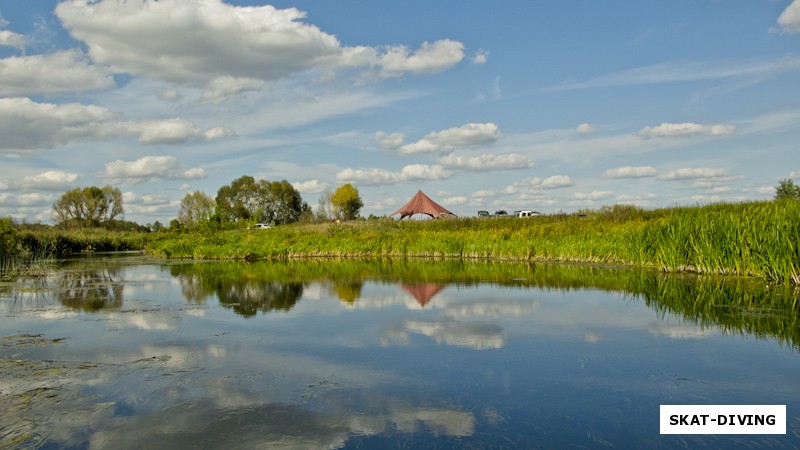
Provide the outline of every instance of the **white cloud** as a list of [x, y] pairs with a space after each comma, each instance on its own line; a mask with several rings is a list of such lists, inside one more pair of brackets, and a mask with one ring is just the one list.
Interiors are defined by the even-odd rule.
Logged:
[[77, 103], [65, 104], [37, 103], [27, 98], [0, 98], [0, 135], [4, 137], [0, 142], [0, 149], [7, 150], [11, 153], [23, 151], [52, 148], [73, 142], [77, 142], [136, 136], [142, 144], [170, 144], [181, 143], [191, 139], [203, 139], [216, 138], [227, 133], [218, 127], [204, 132], [183, 119], [175, 119], [144, 121], [123, 121], [114, 113], [102, 107]]
[[470, 156], [450, 154], [439, 158], [438, 162], [448, 168], [470, 171], [487, 171], [532, 168], [535, 163], [525, 156], [520, 154], [502, 154], [498, 155], [490, 154], [485, 154], [477, 156]]
[[655, 194], [649, 193], [642, 194], [635, 195], [627, 194], [622, 194], [617, 196], [616, 199], [619, 202], [624, 202], [628, 203], [641, 204], [653, 199], [656, 198]]
[[[7, 30], [0, 30], [0, 47], [11, 47], [23, 50], [27, 42], [24, 36]], [[4, 26], [1, 22], [0, 26]]]
[[345, 182], [354, 182], [366, 185], [385, 185], [396, 184], [401, 182], [418, 181], [443, 180], [452, 176], [453, 172], [446, 169], [439, 165], [430, 166], [422, 164], [406, 165], [398, 172], [393, 172], [382, 169], [354, 169], [348, 168], [341, 171], [337, 174], [337, 180]]
[[4, 58], [0, 60], [0, 95], [7, 96], [19, 96], [35, 94], [50, 94], [80, 92], [101, 89], [109, 89], [116, 86], [112, 76], [104, 70], [89, 63], [81, 52], [76, 50], [70, 50], [47, 55], [36, 55]]
[[778, 18], [778, 22], [782, 29], [791, 33], [800, 33], [800, 0], [794, 0], [782, 13]]
[[302, 182], [296, 182], [291, 184], [296, 190], [302, 194], [310, 194], [319, 193], [324, 191], [329, 188], [329, 183], [321, 182], [315, 179]]
[[519, 188], [551, 189], [556, 189], [574, 186], [574, 183], [569, 176], [560, 175], [557, 175], [542, 179], [538, 177], [528, 178], [516, 181], [506, 188], [505, 192], [509, 194], [515, 194], [519, 192]]
[[414, 143], [404, 145], [399, 148], [400, 153], [405, 154], [426, 153], [444, 151], [450, 151], [460, 148], [474, 148], [492, 144], [498, 140], [501, 136], [499, 128], [493, 123], [470, 123], [462, 126], [435, 132], [428, 133], [424, 138]]
[[76, 183], [80, 177], [76, 174], [60, 171], [51, 170], [35, 175], [24, 177], [15, 184], [18, 188], [30, 190], [44, 190], [63, 191], [67, 187]]
[[43, 206], [48, 206], [52, 204], [55, 198], [51, 195], [34, 192], [35, 193], [13, 194], [0, 194], [0, 204], [4, 207], [20, 207]]
[[154, 179], [201, 179], [207, 176], [204, 170], [199, 168], [187, 169], [182, 166], [174, 156], [147, 156], [135, 161], [129, 162], [119, 160], [105, 164], [105, 169], [101, 176], [107, 179], [112, 180], [124, 181], [131, 184], [139, 184]]
[[588, 200], [592, 201], [601, 200], [609, 198], [613, 196], [613, 192], [609, 191], [593, 191], [589, 193], [574, 193], [568, 197], [578, 200]]
[[723, 169], [705, 168], [682, 168], [667, 173], [660, 177], [661, 180], [685, 180], [698, 179], [717, 178], [726, 177], [726, 173]]
[[377, 60], [381, 68], [381, 75], [385, 77], [396, 77], [408, 72], [415, 74], [422, 74], [440, 72], [448, 69], [459, 63], [464, 58], [463, 43], [447, 39], [443, 39], [432, 43], [424, 42], [417, 52], [409, 53], [408, 47], [402, 46], [390, 47], [386, 53]]
[[655, 127], [645, 127], [639, 132], [639, 136], [646, 139], [664, 137], [678, 137], [702, 135], [719, 136], [730, 135], [736, 131], [736, 127], [732, 125], [704, 125], [693, 123], [663, 123]]
[[558, 175], [552, 176], [543, 180], [540, 185], [542, 189], [555, 189], [569, 187], [574, 186], [574, 183], [569, 176]]
[[381, 131], [379, 131], [374, 134], [375, 139], [381, 147], [389, 149], [394, 149], [398, 148], [403, 145], [404, 139], [404, 133], [393, 133], [388, 135]]
[[598, 126], [593, 124], [586, 123], [582, 123], [576, 127], [576, 132], [577, 132], [581, 134], [588, 134], [593, 132], [597, 130]]
[[479, 49], [473, 57], [472, 62], [474, 64], [484, 64], [488, 61], [489, 52], [482, 49]]
[[142, 0], [116, 1], [102, 1], [69, 0], [59, 4], [54, 11], [73, 37], [85, 43], [92, 59], [96, 62], [110, 66], [114, 71], [206, 88], [203, 101], [218, 102], [231, 95], [247, 90], [260, 89], [264, 82], [271, 82], [314, 69], [326, 70], [353, 67], [373, 68], [380, 77], [396, 77], [406, 73], [425, 74], [449, 69], [464, 58], [462, 43], [446, 39], [430, 43], [426, 42], [415, 52], [404, 46], [391, 46], [380, 49], [362, 46], [344, 48], [335, 36], [324, 32], [316, 26], [303, 22], [307, 14], [295, 8], [278, 9], [270, 5], [243, 7], [227, 4], [220, 0], [176, 0], [159, 2]]
[[185, 142], [194, 137], [205, 137], [205, 134], [189, 122], [183, 119], [175, 118], [166, 120], [135, 122], [124, 123], [119, 125], [124, 134], [138, 135], [139, 142], [143, 144], [176, 144]]
[[441, 202], [443, 206], [458, 206], [466, 204], [468, 202], [468, 198], [465, 196], [453, 196], [449, 197], [443, 198]]
[[627, 166], [606, 170], [601, 177], [608, 179], [631, 178], [637, 178], [652, 177], [657, 174], [657, 170], [651, 166], [642, 166], [636, 167]]

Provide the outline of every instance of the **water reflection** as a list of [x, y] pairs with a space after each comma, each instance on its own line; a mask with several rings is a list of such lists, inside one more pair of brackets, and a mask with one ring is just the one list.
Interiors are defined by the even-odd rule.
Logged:
[[798, 317], [796, 292], [756, 285], [752, 280], [681, 276], [600, 267], [473, 262], [467, 261], [398, 261], [156, 262], [125, 266], [94, 264], [67, 266], [47, 281], [52, 303], [0, 317], [0, 327], [22, 331], [16, 336], [0, 336], [0, 448], [6, 435], [24, 445], [51, 448], [489, 448], [494, 447], [551, 448], [577, 447], [660, 448], [797, 446], [800, 421], [790, 417], [789, 436], [724, 439], [659, 437], [657, 421], [659, 403], [714, 404], [796, 404], [800, 399], [797, 379]]
[[65, 270], [58, 273], [55, 278], [55, 288], [54, 292], [57, 299], [61, 304], [76, 311], [95, 312], [102, 310], [111, 310], [120, 309], [123, 304], [123, 293], [125, 282], [119, 274], [119, 269], [111, 268], [102, 268], [98, 269]]
[[[422, 308], [429, 307], [449, 285], [457, 289], [479, 285], [490, 285], [514, 288], [538, 288], [563, 291], [591, 289], [625, 293], [633, 300], [640, 300], [663, 316], [672, 315], [696, 323], [701, 330], [706, 327], [718, 327], [725, 333], [751, 334], [775, 339], [800, 349], [800, 293], [788, 287], [766, 286], [758, 280], [712, 276], [679, 275], [587, 265], [548, 265], [470, 261], [382, 260], [375, 261], [357, 260], [335, 261], [315, 260], [242, 263], [206, 263], [177, 265], [170, 268], [172, 275], [177, 277], [190, 302], [216, 295], [221, 304], [246, 317], [277, 310], [288, 311], [302, 298], [304, 287], [319, 284], [325, 286], [343, 302], [358, 308], [360, 301], [375, 308], [393, 304], [394, 300], [384, 295], [377, 299], [365, 298], [363, 294], [365, 282], [392, 285]], [[452, 318], [481, 315], [486, 316], [530, 313], [536, 302], [523, 302], [509, 305], [493, 303], [458, 305], [452, 312]], [[466, 327], [454, 323], [434, 325], [416, 324], [407, 326], [405, 331], [431, 336], [440, 341], [467, 344], [462, 332]], [[497, 334], [483, 329], [482, 347], [501, 346], [502, 338]], [[662, 328], [653, 332], [673, 336], [687, 332], [684, 328], [672, 330]], [[391, 333], [387, 341], [403, 340], [402, 333]]]

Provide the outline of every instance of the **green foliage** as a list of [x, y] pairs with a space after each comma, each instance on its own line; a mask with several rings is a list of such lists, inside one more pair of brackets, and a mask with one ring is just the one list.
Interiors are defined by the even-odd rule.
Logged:
[[778, 186], [776, 188], [775, 196], [775, 200], [800, 200], [800, 185], [795, 185], [792, 179], [781, 179]]
[[262, 179], [257, 182], [250, 176], [242, 176], [231, 183], [219, 189], [216, 199], [216, 211], [220, 221], [246, 224], [251, 223], [267, 223], [284, 224], [298, 221], [302, 214], [310, 213], [310, 207], [304, 203], [300, 194], [288, 181], [270, 182]]
[[363, 202], [360, 196], [358, 189], [349, 183], [346, 183], [338, 188], [333, 194], [330, 200], [338, 218], [344, 220], [352, 220], [358, 217], [360, 211], [363, 206]]
[[491, 220], [470, 218], [446, 220], [408, 221], [380, 220], [279, 227], [269, 230], [235, 230], [212, 233], [191, 233], [153, 242], [147, 247], [150, 252], [167, 257], [206, 259], [248, 259], [314, 256], [335, 257], [399, 257], [486, 258], [506, 260], [551, 261], [580, 261], [625, 264], [656, 268], [666, 271], [687, 271], [757, 276], [775, 282], [800, 284], [800, 203], [755, 202], [645, 211], [630, 207], [613, 208], [590, 214], [540, 216], [527, 219], [508, 218]]
[[216, 204], [214, 199], [199, 191], [186, 194], [182, 200], [177, 219], [185, 228], [193, 228], [199, 226], [202, 222], [210, 220], [214, 213]]
[[77, 227], [92, 227], [107, 223], [123, 213], [123, 201], [120, 189], [107, 186], [100, 188], [96, 186], [92, 186], [83, 189], [77, 188], [65, 192], [53, 206], [53, 211], [59, 225], [66, 228]]
[[17, 255], [20, 251], [19, 233], [11, 218], [0, 218], [0, 258], [12, 255]]

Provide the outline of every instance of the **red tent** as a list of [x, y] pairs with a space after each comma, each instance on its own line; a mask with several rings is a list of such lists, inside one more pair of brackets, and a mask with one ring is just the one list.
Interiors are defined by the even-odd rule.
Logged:
[[443, 285], [431, 283], [426, 284], [417, 284], [411, 285], [403, 284], [401, 287], [415, 298], [422, 307], [425, 307], [433, 297], [447, 286]]
[[399, 209], [390, 215], [400, 214], [400, 218], [401, 220], [414, 214], [425, 214], [437, 219], [441, 214], [455, 216], [455, 214], [433, 201], [420, 190], [419, 190], [411, 200]]

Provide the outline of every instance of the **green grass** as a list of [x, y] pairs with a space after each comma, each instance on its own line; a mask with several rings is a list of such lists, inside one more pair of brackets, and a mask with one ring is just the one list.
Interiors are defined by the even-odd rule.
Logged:
[[632, 207], [618, 206], [580, 214], [543, 216], [530, 219], [464, 219], [425, 221], [376, 221], [284, 226], [266, 230], [236, 230], [207, 233], [177, 234], [147, 243], [148, 253], [170, 258], [217, 259], [243, 259], [313, 257], [398, 257], [483, 258], [505, 260], [604, 262], [652, 268], [673, 272], [685, 271], [755, 276], [777, 283], [800, 284], [800, 201], [760, 202], [669, 208], [647, 211]]
[[376, 220], [336, 223], [284, 225], [265, 230], [232, 230], [146, 233], [99, 230], [22, 230], [10, 237], [30, 254], [61, 254], [90, 251], [142, 250], [161, 257], [187, 259], [283, 259], [303, 257], [418, 257], [540, 261], [576, 261], [610, 263], [658, 269], [662, 271], [731, 274], [758, 277], [773, 283], [800, 284], [800, 202], [789, 200], [643, 210], [632, 206], [616, 206], [573, 214], [548, 215], [527, 219], [508, 218], [490, 219], [471, 218], [419, 221]]

